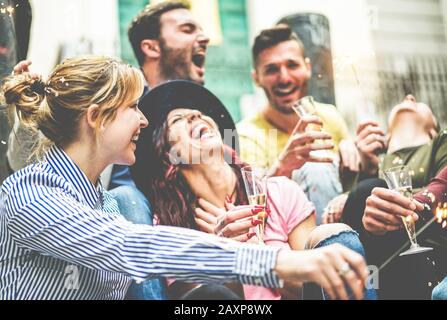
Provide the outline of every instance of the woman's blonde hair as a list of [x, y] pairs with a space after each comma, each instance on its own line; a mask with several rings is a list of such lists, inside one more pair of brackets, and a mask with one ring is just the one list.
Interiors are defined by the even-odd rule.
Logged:
[[86, 56], [66, 59], [55, 68], [46, 82], [40, 78], [36, 79], [28, 73], [24, 73], [7, 78], [2, 88], [5, 102], [11, 112], [16, 111], [21, 122], [25, 125], [40, 130], [49, 141], [46, 145], [54, 143], [62, 148], [75, 140], [78, 134], [80, 120], [90, 105], [95, 104], [99, 105], [98, 111], [96, 115], [96, 134], [100, 127], [114, 120], [119, 107], [139, 98], [143, 91], [144, 81], [142, 73], [137, 69], [114, 58], [105, 56]]

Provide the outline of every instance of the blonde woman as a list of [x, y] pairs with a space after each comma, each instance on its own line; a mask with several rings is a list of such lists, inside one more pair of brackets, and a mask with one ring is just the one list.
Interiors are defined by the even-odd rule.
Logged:
[[5, 180], [0, 192], [0, 299], [123, 299], [132, 278], [138, 282], [161, 275], [183, 281], [216, 283], [235, 282], [281, 288], [282, 280], [319, 283], [333, 297], [341, 296], [344, 282], [351, 288], [357, 298], [361, 298], [367, 274], [365, 263], [360, 255], [343, 247], [335, 245], [310, 252], [292, 252], [273, 247], [243, 244], [192, 230], [161, 226], [156, 227], [132, 224], [120, 215], [116, 203], [101, 186], [99, 178], [105, 167], [111, 164], [132, 165], [135, 160], [136, 142], [140, 133], [149, 124], [138, 108], [138, 100], [143, 91], [143, 78], [139, 70], [108, 57], [85, 57], [67, 59], [53, 71], [47, 80], [35, 79], [26, 73], [8, 78], [2, 89], [5, 100], [11, 110], [16, 110], [22, 122], [39, 129], [49, 141], [42, 161], [24, 168]]

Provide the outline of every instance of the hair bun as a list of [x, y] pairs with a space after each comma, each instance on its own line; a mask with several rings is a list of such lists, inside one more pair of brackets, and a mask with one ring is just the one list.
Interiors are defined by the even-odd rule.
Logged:
[[40, 95], [45, 95], [46, 89], [46, 84], [40, 79], [34, 80], [30, 87], [31, 90], [36, 93]]

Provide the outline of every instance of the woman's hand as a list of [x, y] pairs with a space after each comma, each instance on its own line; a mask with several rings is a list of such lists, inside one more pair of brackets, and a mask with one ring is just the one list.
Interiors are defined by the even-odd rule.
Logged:
[[355, 299], [362, 299], [366, 281], [369, 275], [364, 258], [359, 254], [339, 244], [334, 244], [326, 247], [304, 251], [299, 251], [281, 250], [278, 255], [277, 262], [275, 269], [279, 277], [286, 281], [314, 282], [318, 284], [327, 292], [331, 299], [343, 299], [345, 300], [350, 298], [347, 292], [346, 287], [350, 288]]
[[15, 75], [17, 75], [23, 73], [30, 73], [31, 77], [34, 79], [38, 79], [39, 77], [39, 75], [35, 73], [31, 73], [29, 69], [29, 67], [32, 63], [32, 61], [30, 60], [23, 60], [19, 62], [14, 66], [12, 74]]
[[323, 214], [322, 219], [323, 224], [334, 223], [341, 221], [343, 210], [347, 200], [348, 196], [347, 194], [342, 194], [332, 199], [328, 204]]
[[226, 210], [215, 206], [204, 199], [198, 199], [199, 206], [195, 211], [195, 220], [201, 231], [221, 236], [242, 242], [246, 242], [256, 235], [254, 232], [250, 232], [250, 228], [251, 228], [260, 224], [261, 220], [257, 219], [257, 214], [265, 209], [263, 206], [250, 206], [246, 205], [242, 206], [234, 206], [232, 203], [226, 202]]

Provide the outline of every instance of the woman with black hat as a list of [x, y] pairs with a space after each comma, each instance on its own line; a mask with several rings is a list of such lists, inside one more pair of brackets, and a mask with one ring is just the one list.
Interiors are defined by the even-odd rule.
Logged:
[[[138, 188], [148, 197], [158, 224], [181, 227], [200, 230], [241, 241], [248, 241], [255, 235], [249, 230], [261, 222], [255, 218], [257, 212], [262, 209], [249, 210], [240, 170], [244, 164], [239, 161], [234, 150], [237, 146], [237, 135], [234, 124], [228, 112], [219, 99], [202, 86], [183, 80], [177, 80], [160, 85], [149, 92], [140, 102], [144, 113], [150, 119], [148, 128], [142, 131], [136, 153], [136, 163], [131, 169], [134, 180]], [[268, 180], [268, 202], [269, 213], [264, 238], [266, 244], [290, 250], [304, 250], [307, 241], [308, 248], [322, 247], [332, 243], [342, 243], [359, 252], [364, 252], [355, 232], [345, 225], [338, 224], [315, 229], [315, 210], [302, 191], [293, 181], [284, 177], [275, 177]], [[296, 290], [291, 296], [288, 291], [282, 291], [252, 286], [243, 286], [246, 299], [279, 299], [283, 297], [298, 298], [298, 288], [288, 283], [287, 288]], [[168, 291], [172, 298], [178, 298], [193, 288], [193, 292], [198, 290], [199, 286], [174, 282]], [[343, 290], [333, 298], [348, 298], [348, 292]], [[373, 289], [366, 292], [368, 298], [376, 297]], [[240, 206], [234, 207], [233, 202]]]

